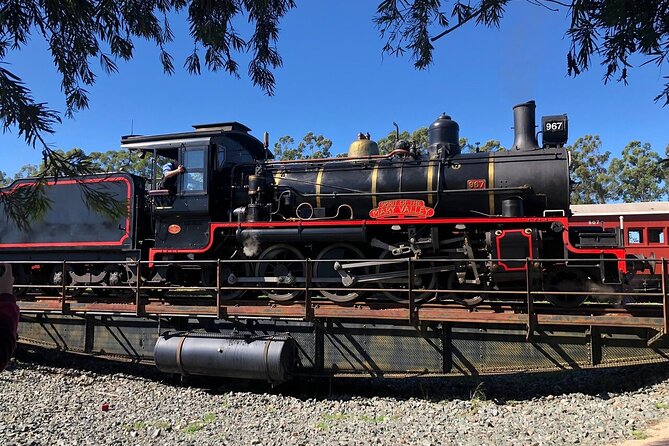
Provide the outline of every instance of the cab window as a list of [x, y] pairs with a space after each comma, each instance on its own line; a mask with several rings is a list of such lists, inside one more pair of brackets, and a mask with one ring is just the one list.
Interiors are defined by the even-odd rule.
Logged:
[[232, 165], [247, 164], [255, 162], [253, 158], [247, 149], [241, 144], [239, 142], [229, 138], [223, 138], [217, 146], [218, 159], [217, 164], [217, 169], [222, 170], [226, 163]]
[[205, 149], [188, 149], [183, 152], [183, 164], [185, 168], [185, 173], [181, 176], [182, 184], [181, 190], [185, 193], [202, 193], [205, 189]]

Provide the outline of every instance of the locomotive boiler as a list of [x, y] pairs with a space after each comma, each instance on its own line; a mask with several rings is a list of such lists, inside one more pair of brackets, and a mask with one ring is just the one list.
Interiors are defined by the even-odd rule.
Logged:
[[[515, 139], [511, 150], [485, 153], [461, 153], [459, 142], [459, 125], [447, 115], [440, 116], [428, 129], [429, 146], [426, 153], [419, 152], [407, 142], [400, 141], [393, 152], [384, 156], [376, 155], [373, 146], [366, 154], [358, 149], [345, 158], [326, 161], [268, 162], [262, 174], [263, 184], [257, 184], [257, 177], [251, 177], [249, 189], [267, 191], [253, 206], [247, 214], [247, 221], [267, 219], [271, 213], [273, 217], [305, 219], [351, 217], [358, 219], [374, 218], [382, 211], [369, 213], [385, 200], [398, 198], [420, 200], [435, 212], [429, 216], [446, 217], [503, 216], [507, 217], [540, 216], [546, 211], [569, 212], [569, 172], [567, 152], [563, 147], [540, 147], [534, 134], [535, 103], [529, 102], [515, 107]], [[258, 202], [267, 203], [277, 197], [276, 208], [267, 207], [265, 212], [259, 212]]]
[[[215, 287], [221, 300], [236, 299], [247, 293], [265, 295], [278, 302], [301, 299], [307, 286], [313, 286], [319, 295], [339, 303], [379, 297], [400, 302], [436, 300], [456, 301], [471, 305], [480, 302], [490, 290], [523, 290], [531, 268], [533, 285], [546, 290], [550, 301], [562, 305], [579, 304], [587, 295], [561, 295], [562, 291], [585, 290], [591, 285], [620, 286], [626, 271], [623, 252], [607, 237], [593, 237], [587, 231], [569, 224], [569, 157], [565, 148], [567, 115], [542, 118], [543, 145], [539, 145], [535, 133], [535, 105], [533, 101], [514, 106], [514, 142], [510, 150], [461, 154], [458, 124], [447, 115], [440, 116], [428, 129], [428, 148], [401, 140], [389, 154], [379, 154], [377, 145], [365, 136], [353, 144], [346, 158], [273, 161], [268, 142], [256, 139], [244, 125], [234, 122], [196, 126], [192, 132], [122, 138], [122, 147], [154, 157], [154, 174], [145, 196], [132, 201], [146, 205], [132, 207], [117, 254], [76, 242], [77, 234], [55, 233], [43, 249], [58, 245], [58, 255], [67, 257], [68, 245], [78, 260], [110, 261], [106, 268], [71, 267], [64, 278], [53, 272], [50, 279], [91, 286], [122, 282], [130, 286], [140, 279], [135, 271], [118, 269], [118, 257], [149, 261], [149, 267], [141, 275], [142, 282], [157, 288], [177, 285]], [[162, 188], [158, 179], [165, 159], [186, 167], [173, 188]], [[13, 240], [4, 240], [0, 252], [7, 258], [24, 259]], [[27, 281], [43, 265], [33, 265], [25, 275]], [[30, 234], [20, 234], [21, 240], [31, 238]]]

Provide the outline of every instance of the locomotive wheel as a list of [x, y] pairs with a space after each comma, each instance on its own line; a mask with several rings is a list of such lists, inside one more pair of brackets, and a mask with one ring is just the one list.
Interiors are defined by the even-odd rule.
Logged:
[[[448, 293], [443, 293], [438, 296], [440, 300], [450, 299], [460, 304], [470, 307], [476, 306], [483, 302], [487, 297], [486, 293], [480, 289], [480, 286], [465, 283], [461, 284], [458, 279], [457, 274], [453, 271], [449, 271], [446, 276], [445, 281], [445, 287], [449, 290], [456, 290], [456, 292]], [[480, 291], [480, 293], [458, 293], [457, 290], [465, 290]]]
[[55, 265], [50, 275], [50, 285], [59, 285], [59, 288], [53, 288], [45, 289], [45, 292], [50, 294], [55, 292], [57, 295], [62, 297], [63, 293], [62, 290], [63, 280], [65, 280], [66, 290], [66, 297], [77, 297], [82, 295], [85, 289], [83, 288], [67, 288], [72, 282], [69, 272], [73, 270], [68, 264], [65, 274], [61, 265]]
[[[375, 273], [380, 274], [392, 272], [403, 272], [404, 274], [397, 278], [393, 279], [383, 280], [379, 282], [379, 288], [396, 289], [400, 292], [384, 291], [383, 294], [395, 302], [404, 303], [409, 303], [408, 293], [402, 290], [407, 290], [408, 286], [407, 262], [400, 262], [398, 263], [385, 263], [377, 265]], [[436, 294], [433, 290], [437, 288], [438, 282], [438, 274], [433, 272], [422, 274], [414, 272], [413, 284], [414, 302], [424, 302], [436, 296]], [[398, 259], [388, 251], [384, 251], [380, 258], [383, 259]], [[414, 263], [415, 270], [421, 267], [433, 267], [433, 263]]]
[[108, 288], [95, 288], [94, 291], [98, 296], [103, 297], [115, 296], [121, 298], [128, 298], [135, 295], [135, 289], [128, 282], [128, 277], [127, 272], [124, 267], [116, 265], [109, 267], [103, 285], [106, 286], [126, 286], [131, 288], [114, 288], [116, 289]]
[[[314, 283], [316, 287], [321, 288], [333, 287], [336, 288], [343, 288], [342, 277], [334, 268], [336, 261], [343, 259], [361, 259], [365, 256], [359, 248], [347, 243], [338, 243], [325, 247], [319, 254], [314, 265], [313, 270]], [[351, 302], [359, 298], [362, 293], [358, 291], [340, 290], [321, 290], [320, 293], [330, 300], [339, 303]], [[331, 279], [324, 282], [318, 279]], [[367, 274], [366, 271], [361, 274]]]
[[[248, 277], [252, 275], [252, 269], [250, 264], [237, 257], [233, 257], [234, 262], [221, 262], [220, 267], [220, 298], [225, 301], [237, 299], [246, 293], [247, 290], [237, 289], [230, 289], [227, 287], [238, 287], [244, 285], [237, 282], [238, 277]], [[216, 287], [216, 265], [204, 265], [202, 272], [202, 282], [203, 286]], [[216, 291], [207, 291], [212, 297], [216, 297]]]
[[[552, 304], [559, 307], [576, 307], [580, 305], [588, 299], [587, 288], [590, 278], [582, 270], [562, 266], [551, 270], [547, 273], [544, 282], [545, 298]], [[573, 294], [567, 295], [555, 294], [551, 294], [550, 291], [559, 292], [581, 292], [584, 294]]]
[[256, 276], [261, 278], [266, 277], [275, 277], [280, 279], [283, 283], [272, 284], [272, 289], [261, 289], [269, 298], [275, 301], [282, 302], [293, 300], [302, 294], [303, 290], [296, 290], [292, 289], [296, 284], [301, 285], [297, 280], [304, 280], [305, 274], [305, 270], [304, 257], [299, 250], [290, 245], [284, 244], [278, 244], [269, 247], [260, 254], [259, 259], [265, 261], [258, 264], [256, 268]]

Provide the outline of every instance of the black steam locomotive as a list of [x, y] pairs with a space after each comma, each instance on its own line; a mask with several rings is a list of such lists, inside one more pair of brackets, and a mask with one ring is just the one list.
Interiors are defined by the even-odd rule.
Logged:
[[[624, 254], [609, 238], [572, 227], [569, 220], [569, 156], [564, 146], [567, 134], [567, 115], [542, 118], [543, 146], [539, 146], [535, 134], [535, 102], [514, 106], [515, 142], [510, 150], [485, 153], [460, 153], [458, 124], [443, 114], [429, 128], [429, 146], [425, 149], [401, 140], [390, 154], [380, 155], [376, 144], [364, 136], [352, 144], [347, 158], [274, 161], [265, 143], [250, 135], [247, 127], [236, 122], [195, 126], [192, 132], [163, 135], [122, 137], [122, 147], [154, 156], [152, 188], [145, 188], [145, 179], [121, 172], [78, 179], [90, 187], [102, 189], [128, 203], [128, 214], [114, 222], [94, 213], [79, 196], [80, 182], [61, 180], [48, 189], [53, 206], [43, 221], [35, 222], [28, 232], [7, 222], [0, 236], [0, 257], [10, 261], [23, 261], [16, 274], [19, 282], [98, 286], [133, 285], [138, 279], [136, 271], [123, 265], [124, 260], [149, 260], [150, 268], [141, 273], [144, 282], [155, 286], [218, 286], [222, 299], [234, 299], [253, 289], [278, 302], [301, 298], [307, 275], [322, 295], [336, 302], [349, 302], [366, 295], [385, 293], [391, 299], [406, 303], [409, 288], [419, 300], [438, 298], [477, 303], [487, 290], [517, 289], [531, 267], [536, 284], [549, 292], [588, 288], [588, 284], [621, 284], [625, 271]], [[159, 186], [160, 158], [185, 167], [172, 186]], [[43, 262], [63, 259], [75, 261], [66, 269]], [[556, 296], [555, 303], [578, 303], [577, 296]], [[13, 183], [3, 194], [31, 183], [29, 179]], [[464, 293], [437, 293], [437, 289], [468, 290]], [[406, 259], [418, 260], [408, 271]], [[209, 260], [224, 259], [216, 268]], [[307, 272], [305, 258], [314, 259]]]

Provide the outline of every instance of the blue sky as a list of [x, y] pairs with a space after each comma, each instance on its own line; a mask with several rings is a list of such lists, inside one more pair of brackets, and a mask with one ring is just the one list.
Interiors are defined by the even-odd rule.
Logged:
[[[602, 83], [603, 69], [598, 65], [575, 79], [566, 76], [566, 52], [570, 44], [563, 34], [568, 23], [564, 12], [551, 12], [524, 2], [512, 2], [498, 31], [468, 25], [435, 44], [435, 63], [426, 71], [416, 71], [409, 59], [381, 55], [382, 42], [372, 20], [378, 1], [364, 2], [348, 0], [336, 2], [300, 2], [282, 23], [278, 48], [285, 65], [275, 72], [277, 83], [274, 97], [268, 97], [245, 76], [248, 55], [240, 55], [241, 80], [220, 73], [190, 76], [182, 66], [192, 46], [185, 21], [173, 21], [176, 39], [168, 48], [174, 57], [177, 71], [173, 76], [163, 75], [156, 48], [138, 41], [134, 60], [119, 64], [120, 73], [106, 76], [93, 62], [99, 75], [97, 84], [90, 89], [90, 108], [77, 113], [73, 120], [65, 118], [48, 141], [58, 148], [80, 147], [88, 152], [118, 149], [121, 135], [129, 134], [133, 125], [135, 134], [157, 134], [190, 130], [190, 124], [236, 120], [249, 126], [258, 138], [267, 130], [273, 142], [285, 134], [298, 139], [311, 130], [332, 139], [334, 152], [345, 151], [359, 131], [370, 132], [376, 140], [390, 132], [394, 120], [405, 131], [428, 125], [443, 111], [460, 123], [461, 134], [473, 142], [499, 139], [507, 148], [512, 142], [512, 105], [532, 99], [537, 101], [537, 121], [542, 114], [569, 114], [570, 142], [585, 134], [600, 134], [606, 149], [616, 153], [632, 139], [650, 143], [661, 154], [669, 143], [669, 109], [652, 101], [661, 89], [665, 72], [652, 65], [632, 69], [629, 86]], [[26, 49], [8, 55], [9, 69], [26, 81], [36, 98], [61, 111], [65, 108], [58, 77], [44, 44], [36, 38]], [[39, 163], [40, 152], [26, 146], [14, 131], [0, 136], [4, 155], [0, 168], [11, 176], [25, 163]]]

